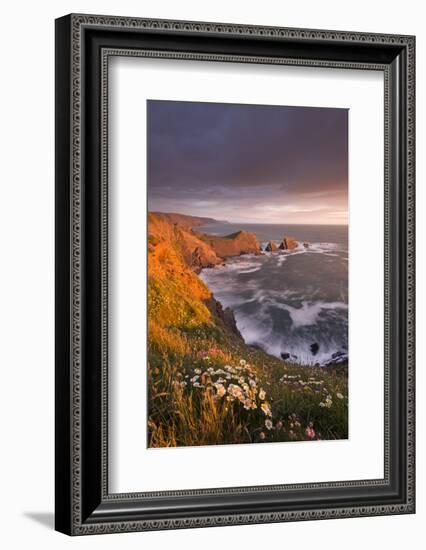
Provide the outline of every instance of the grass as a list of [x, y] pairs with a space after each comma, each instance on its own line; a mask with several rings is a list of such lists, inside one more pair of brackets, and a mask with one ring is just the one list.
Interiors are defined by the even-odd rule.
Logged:
[[178, 248], [171, 239], [150, 239], [149, 245], [148, 310], [148, 446], [157, 447], [328, 439], [343, 439], [348, 437], [348, 381], [346, 365], [325, 368], [299, 366], [282, 361], [249, 347], [225, 326], [208, 307], [211, 294], [208, 288], [186, 264]]

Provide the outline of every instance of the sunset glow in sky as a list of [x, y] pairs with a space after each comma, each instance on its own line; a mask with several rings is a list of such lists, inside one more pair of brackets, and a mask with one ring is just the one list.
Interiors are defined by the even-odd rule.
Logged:
[[148, 207], [151, 211], [174, 212], [241, 223], [316, 224], [346, 224], [348, 215], [348, 111], [344, 109], [181, 102], [149, 100], [147, 104], [148, 113]]

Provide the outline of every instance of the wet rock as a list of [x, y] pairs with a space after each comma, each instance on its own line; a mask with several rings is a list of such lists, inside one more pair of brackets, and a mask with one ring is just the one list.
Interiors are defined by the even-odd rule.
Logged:
[[310, 247], [310, 243], [308, 242], [303, 242], [303, 244], [304, 248], [308, 248]]
[[282, 241], [279, 247], [279, 249], [284, 250], [292, 250], [298, 247], [298, 242], [292, 237], [290, 237], [284, 236]]
[[267, 252], [274, 252], [278, 250], [278, 247], [274, 241], [269, 241], [266, 246], [264, 250]]
[[282, 359], [284, 360], [288, 360], [290, 358], [290, 354], [286, 352], [283, 352], [280, 354]]
[[313, 356], [314, 354], [314, 356], [318, 353], [320, 345], [319, 347], [319, 344], [316, 342], [310, 345], [310, 350]]
[[263, 352], [263, 349], [261, 345], [255, 342], [253, 343], [248, 344], [248, 346], [254, 350], [262, 350]]
[[234, 315], [232, 309], [228, 307], [224, 309], [221, 303], [212, 296], [207, 301], [206, 299], [205, 303], [208, 308], [216, 317], [220, 319], [227, 328], [242, 340], [243, 340], [242, 336], [238, 329]]
[[348, 362], [348, 355], [347, 351], [344, 351], [340, 350], [336, 352], [335, 352], [331, 355], [329, 360], [324, 365], [330, 367], [337, 366], [344, 364], [343, 365]]

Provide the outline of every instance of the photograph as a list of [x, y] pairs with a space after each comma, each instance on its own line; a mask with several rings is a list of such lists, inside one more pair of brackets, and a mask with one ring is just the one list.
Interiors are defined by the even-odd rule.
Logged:
[[148, 448], [260, 443], [338, 440], [348, 439], [349, 375], [348, 319], [349, 315], [348, 284], [348, 134], [349, 110], [345, 108], [220, 103], [147, 99], [146, 104], [147, 126], [147, 176], [148, 228], [147, 312], [148, 336], [146, 375], [148, 391]]

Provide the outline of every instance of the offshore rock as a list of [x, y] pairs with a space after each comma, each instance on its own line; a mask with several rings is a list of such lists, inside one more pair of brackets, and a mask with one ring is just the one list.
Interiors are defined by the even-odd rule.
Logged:
[[279, 247], [282, 250], [292, 250], [298, 247], [298, 241], [297, 241], [292, 237], [284, 236], [282, 241]]
[[264, 251], [265, 250], [267, 252], [274, 252], [278, 250], [278, 247], [274, 241], [269, 241], [265, 247]]

